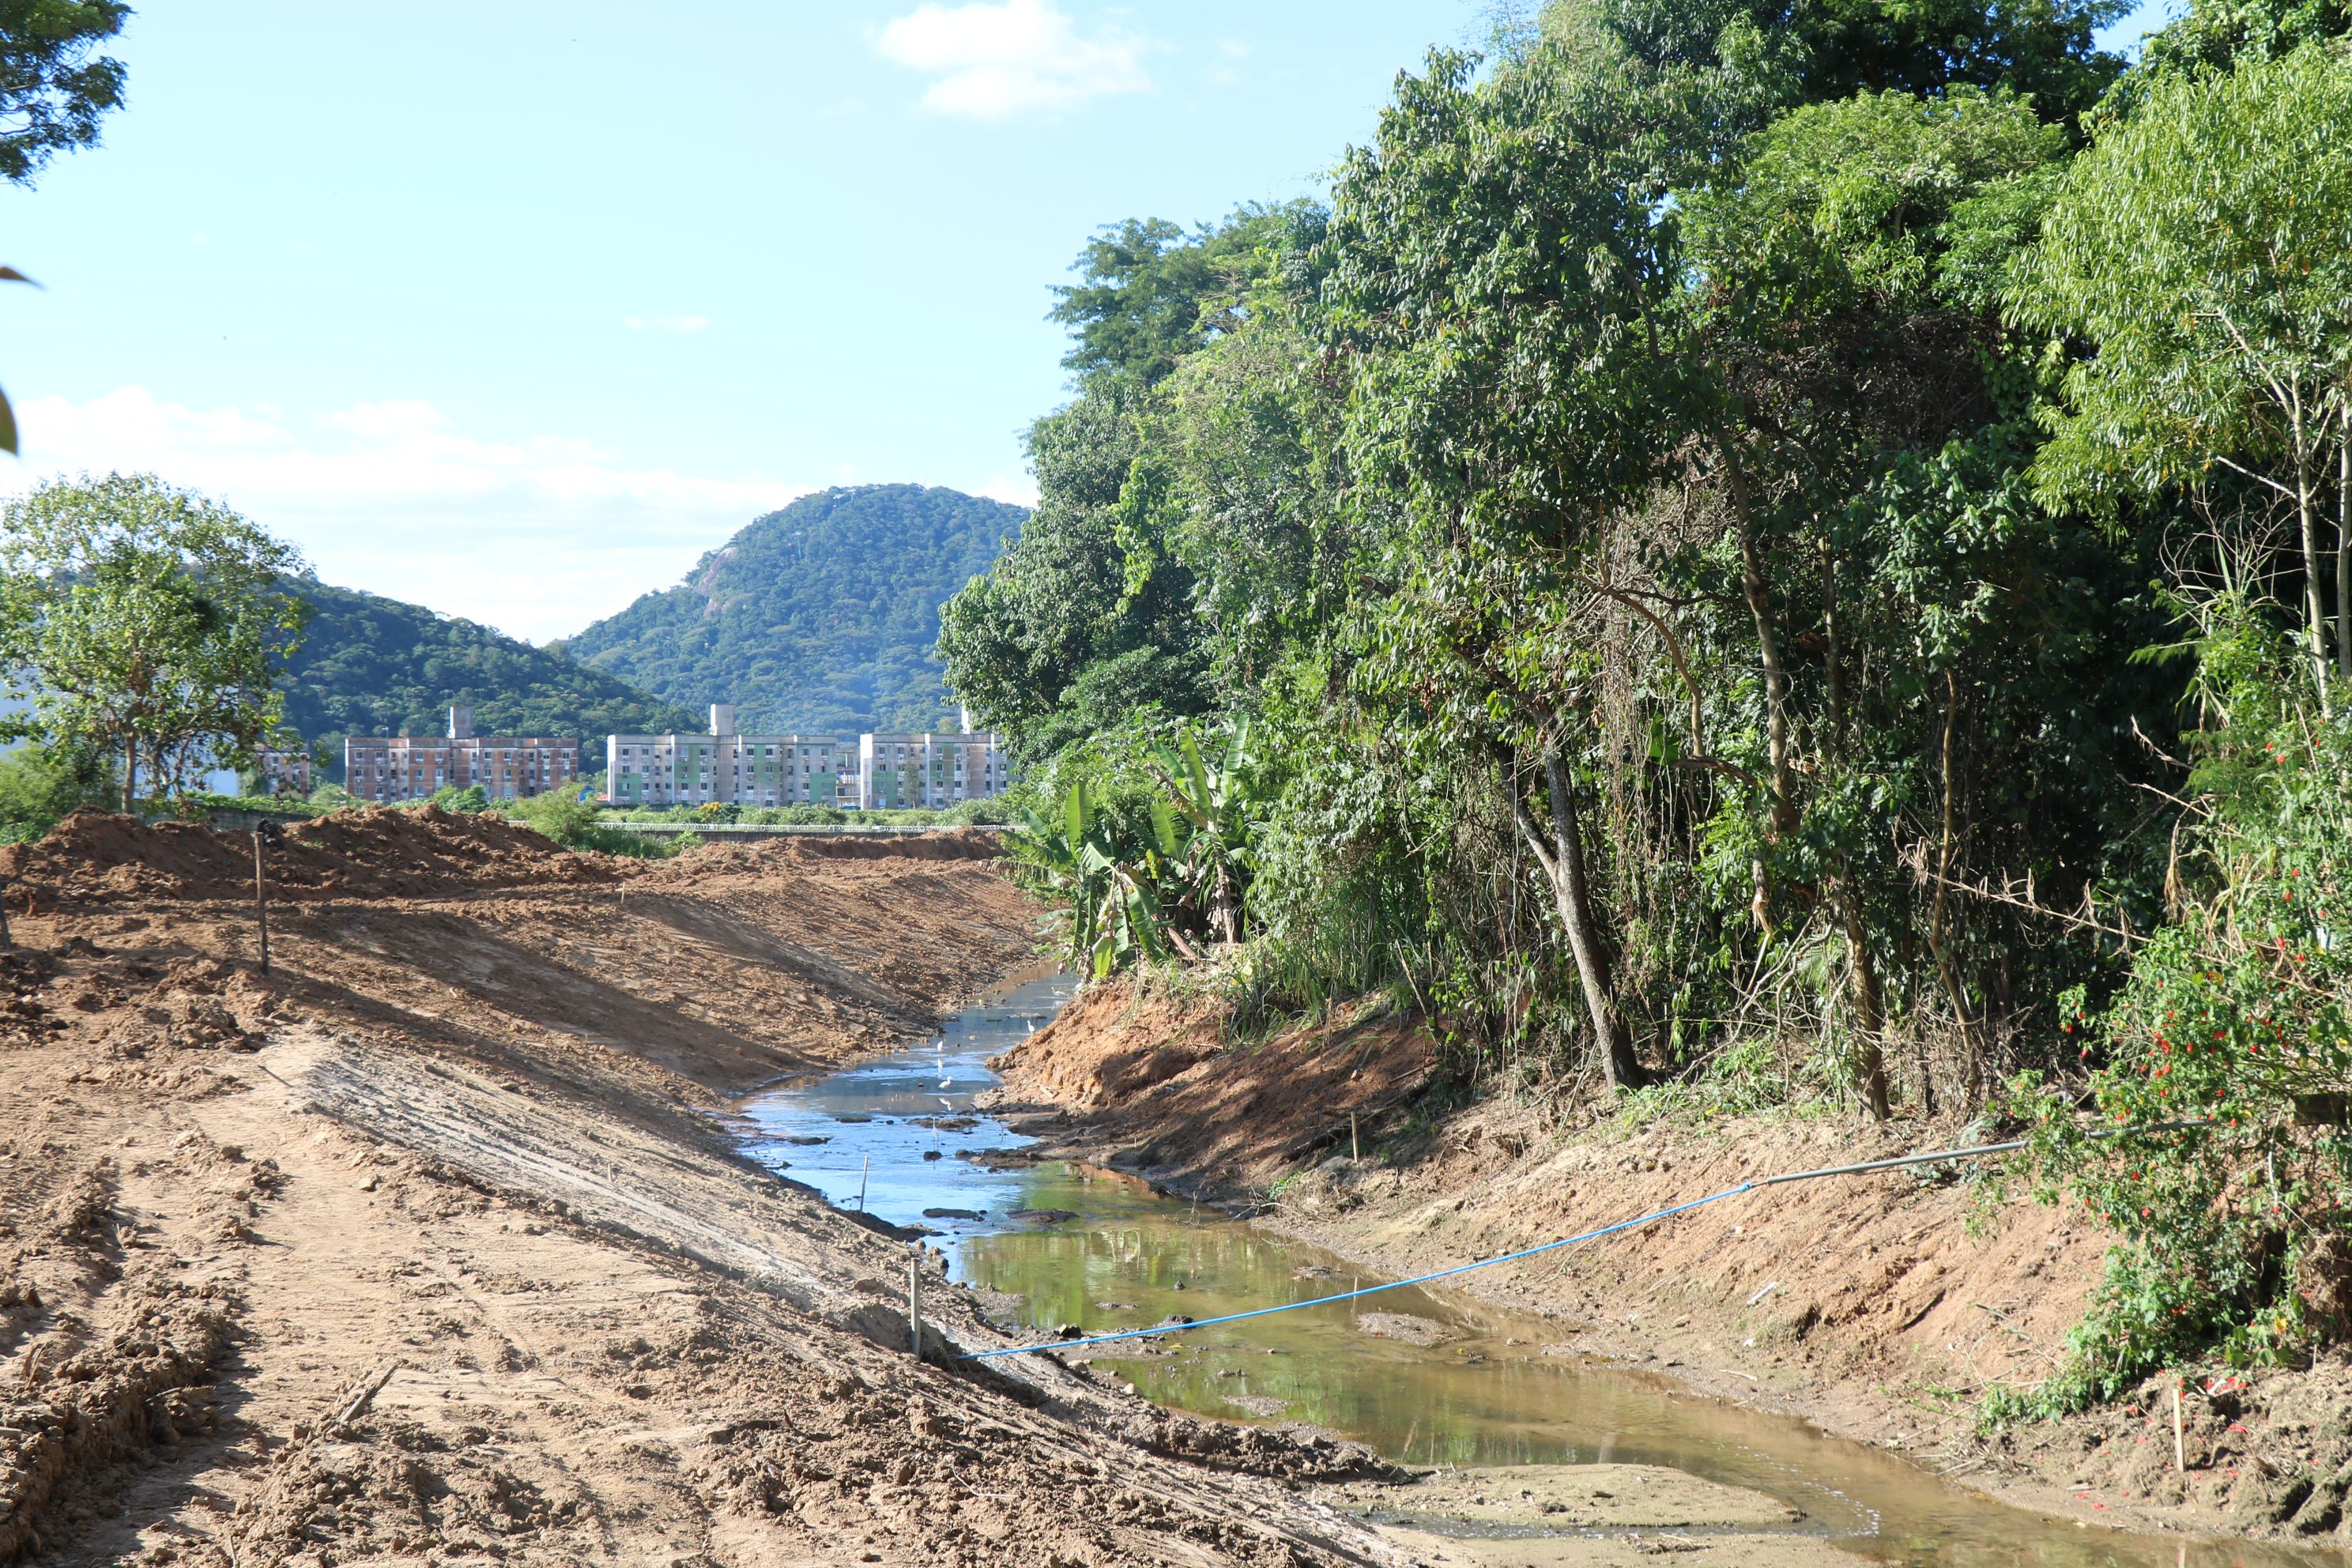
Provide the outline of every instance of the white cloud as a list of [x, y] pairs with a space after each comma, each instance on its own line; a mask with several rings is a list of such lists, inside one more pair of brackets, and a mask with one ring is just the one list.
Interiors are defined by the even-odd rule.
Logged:
[[1071, 17], [1043, 0], [980, 1], [954, 6], [929, 3], [885, 26], [877, 43], [881, 54], [893, 62], [939, 77], [924, 93], [923, 103], [939, 112], [982, 119], [997, 119], [1025, 112], [1066, 110], [1095, 97], [1144, 91], [1151, 86], [1141, 61], [1152, 44], [1140, 35], [1111, 26], [1082, 37]]
[[1013, 476], [1000, 474], [992, 476], [971, 492], [985, 498], [1034, 509], [1038, 502], [1039, 491], [1034, 477], [1026, 474]]
[[632, 331], [652, 331], [688, 335], [701, 332], [711, 324], [710, 319], [702, 316], [688, 314], [685, 315], [630, 316], [624, 318], [624, 325]]
[[79, 404], [48, 396], [18, 408], [26, 459], [0, 482], [18, 490], [56, 474], [143, 470], [221, 499], [301, 548], [325, 580], [428, 605], [537, 641], [574, 631], [648, 591], [674, 584], [702, 553], [759, 514], [782, 505], [808, 488], [631, 467], [587, 439], [552, 435], [506, 443], [460, 434], [434, 405], [415, 400], [364, 403], [296, 423], [274, 409], [195, 409], [161, 400], [134, 385]]

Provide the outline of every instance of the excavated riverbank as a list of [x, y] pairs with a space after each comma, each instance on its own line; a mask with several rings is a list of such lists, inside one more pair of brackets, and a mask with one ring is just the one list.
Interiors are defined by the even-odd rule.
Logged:
[[[650, 866], [566, 854], [507, 824], [425, 813], [352, 812], [297, 828], [271, 853], [271, 968], [261, 973], [247, 839], [84, 813], [41, 844], [0, 850], [0, 893], [15, 943], [0, 970], [0, 1560], [253, 1565], [373, 1563], [1087, 1565], [1402, 1562], [1371, 1531], [1290, 1489], [1364, 1472], [1368, 1456], [1174, 1418], [1036, 1357], [1008, 1377], [916, 1362], [905, 1350], [908, 1251], [742, 1158], [712, 1110], [746, 1089], [920, 1038], [945, 1008], [1028, 959], [1031, 910], [990, 867], [985, 839], [926, 838], [913, 853], [836, 855], [814, 843], [712, 848]], [[925, 1318], [946, 1342], [998, 1342], [933, 1260]]]
[[[2308, 1367], [2236, 1374], [2217, 1367], [2187, 1385], [2178, 1469], [2167, 1390], [2068, 1421], [1982, 1433], [1977, 1414], [1989, 1389], [2046, 1376], [2101, 1275], [2106, 1235], [2077, 1207], [2045, 1207], [1967, 1172], [1940, 1167], [1771, 1188], [1586, 1247], [1465, 1276], [1451, 1284], [1497, 1305], [1559, 1321], [1561, 1346], [1666, 1375], [1696, 1393], [1807, 1418], [1829, 1431], [1906, 1455], [1927, 1471], [2084, 1526], [2352, 1548], [2352, 1364], [2339, 1350]], [[1215, 1004], [1122, 982], [1091, 988], [1050, 1026], [994, 1061], [1006, 1081], [990, 1103], [1054, 1151], [1139, 1173], [1171, 1191], [1218, 1201], [1394, 1278], [1482, 1259], [1696, 1198], [1757, 1177], [1973, 1142], [1969, 1129], [1947, 1122], [1756, 1116], [1635, 1125], [1584, 1104], [1457, 1096], [1437, 1082], [1433, 1044], [1405, 1019], [1369, 1010], [1249, 1047], [1224, 1047]]]

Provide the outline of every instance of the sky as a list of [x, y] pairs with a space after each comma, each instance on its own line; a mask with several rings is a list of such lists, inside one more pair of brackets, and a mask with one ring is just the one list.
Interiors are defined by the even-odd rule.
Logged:
[[[0, 187], [4, 260], [41, 283], [0, 295], [0, 375], [19, 413], [24, 458], [0, 458], [0, 490], [73, 472], [147, 471], [223, 500], [300, 548], [321, 576], [549, 641], [669, 584], [752, 517], [825, 485], [913, 480], [1027, 502], [1019, 431], [1066, 395], [1051, 291], [1094, 228], [1131, 216], [1212, 221], [1242, 202], [1317, 194], [1346, 145], [1367, 139], [1398, 70], [1485, 33], [1480, 0], [753, 0], [681, 10], [580, 0], [366, 6], [290, 0], [149, 0], [110, 51], [129, 66], [128, 106], [106, 122], [102, 145], [58, 159], [31, 192]], [[2152, 0], [2110, 36], [2135, 38], [2164, 0]]]
[[128, 106], [106, 122], [102, 145], [58, 159], [33, 191], [0, 190], [4, 259], [43, 285], [0, 294], [0, 378], [19, 412], [25, 458], [0, 458], [0, 488], [21, 489], [56, 473], [146, 470], [222, 499], [299, 547], [325, 580], [425, 604], [544, 642], [669, 584], [754, 515], [827, 485], [909, 480], [1029, 500], [1018, 432], [1066, 395], [1050, 292], [1095, 227], [1135, 215], [1211, 221], [1243, 201], [1312, 194], [1349, 141], [1365, 138], [1399, 68], [1483, 31], [1474, 0], [1147, 0], [1114, 6], [1073, 0], [774, 0], [682, 10], [576, 0], [362, 6], [298, 0], [148, 0], [111, 51], [129, 67]]

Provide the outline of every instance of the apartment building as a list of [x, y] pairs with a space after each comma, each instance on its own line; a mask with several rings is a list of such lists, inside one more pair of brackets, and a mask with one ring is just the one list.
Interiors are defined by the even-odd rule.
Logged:
[[443, 788], [478, 785], [493, 799], [520, 799], [577, 784], [580, 750], [576, 742], [545, 737], [481, 737], [475, 734], [470, 708], [457, 705], [448, 710], [447, 734], [440, 737], [350, 738], [345, 742], [345, 789], [357, 799], [383, 804], [425, 799]]
[[858, 803], [865, 809], [941, 808], [961, 801], [992, 797], [1002, 793], [1010, 781], [1010, 762], [995, 734], [966, 732], [952, 734], [866, 734], [860, 737], [857, 757]]
[[268, 795], [290, 795], [308, 796], [315, 788], [313, 762], [308, 749], [276, 750], [267, 749], [256, 753], [254, 771], [258, 780], [261, 793]]
[[863, 735], [853, 744], [834, 736], [748, 735], [736, 732], [732, 705], [711, 706], [709, 732], [703, 735], [611, 735], [607, 740], [605, 801], [615, 805], [654, 807], [720, 804], [761, 807], [816, 805], [856, 810], [940, 805], [1000, 794], [1010, 780], [1010, 765], [996, 737], [985, 734]]
[[856, 752], [832, 736], [786, 734], [748, 735], [736, 732], [734, 708], [728, 704], [713, 704], [707, 735], [611, 735], [607, 740], [605, 801], [617, 805], [659, 807], [679, 805], [728, 804], [746, 806], [853, 805], [856, 803]]

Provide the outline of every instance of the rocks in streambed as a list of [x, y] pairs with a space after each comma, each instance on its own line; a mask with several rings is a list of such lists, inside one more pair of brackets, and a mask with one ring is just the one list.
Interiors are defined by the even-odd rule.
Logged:
[[1601, 1465], [1479, 1467], [1437, 1471], [1409, 1486], [1352, 1486], [1332, 1500], [1370, 1518], [1476, 1528], [1482, 1531], [1536, 1529], [1563, 1531], [1665, 1529], [1780, 1530], [1802, 1519], [1800, 1511], [1758, 1490], [1722, 1485], [1664, 1466]]
[[1423, 1568], [1653, 1568], [1664, 1557], [1679, 1568], [1852, 1568], [1858, 1559], [1819, 1538], [1801, 1534], [1681, 1533], [1597, 1537], [1589, 1535], [1481, 1538], [1454, 1537], [1404, 1528], [1385, 1527], [1380, 1534]]
[[1076, 1212], [1054, 1208], [1025, 1208], [1010, 1211], [1006, 1217], [1016, 1222], [1034, 1224], [1060, 1224], [1076, 1220], [1081, 1217]]
[[960, 1149], [955, 1152], [957, 1157], [987, 1170], [1001, 1170], [1030, 1167], [1039, 1163], [1043, 1156], [1033, 1148], [992, 1148], [989, 1149]]
[[782, 1142], [788, 1145], [805, 1147], [822, 1145], [832, 1142], [829, 1135], [796, 1135], [784, 1138]]
[[1429, 1568], [1631, 1568], [1669, 1552], [1682, 1568], [1829, 1568], [1854, 1561], [1821, 1538], [1790, 1531], [1803, 1516], [1766, 1493], [1718, 1484], [1665, 1467], [1625, 1465], [1488, 1467], [1434, 1472], [1410, 1485], [1353, 1483], [1321, 1489], [1322, 1500], [1381, 1525], [1383, 1536]]
[[986, 1218], [986, 1211], [950, 1207], [928, 1207], [921, 1211], [925, 1218], [978, 1221]]
[[1386, 1312], [1366, 1312], [1356, 1317], [1355, 1325], [1360, 1331], [1422, 1347], [1441, 1343], [1457, 1337], [1444, 1325], [1432, 1320], [1404, 1313]]

